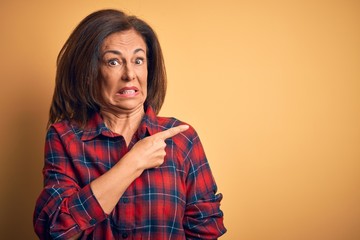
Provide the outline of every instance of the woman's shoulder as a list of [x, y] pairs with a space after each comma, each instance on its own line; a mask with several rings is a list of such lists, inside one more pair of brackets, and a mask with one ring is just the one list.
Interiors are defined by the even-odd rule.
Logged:
[[78, 125], [68, 120], [62, 120], [60, 121], [59, 121], [50, 125], [49, 128], [49, 130], [53, 129], [59, 132], [65, 132], [71, 130], [80, 129], [80, 128], [76, 126]]
[[76, 136], [79, 137], [79, 135], [81, 135], [83, 131], [82, 130], [78, 125], [67, 120], [64, 120], [57, 122], [50, 125], [47, 131], [47, 135], [57, 135], [61, 138], [68, 138], [66, 139], [72, 138]]

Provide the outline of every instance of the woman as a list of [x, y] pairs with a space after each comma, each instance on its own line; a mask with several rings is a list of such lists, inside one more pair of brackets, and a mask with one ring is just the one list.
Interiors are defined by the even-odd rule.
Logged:
[[34, 216], [34, 228], [40, 239], [215, 239], [225, 233], [222, 212], [219, 208], [222, 194], [215, 195], [217, 189], [200, 141], [194, 129], [174, 118], [165, 118], [157, 116], [164, 100], [166, 88], [166, 76], [161, 49], [155, 33], [147, 23], [133, 16], [129, 16], [117, 10], [101, 10], [86, 17], [71, 34], [58, 56], [55, 90], [50, 110], [49, 125], [45, 145], [44, 188], [37, 201]]

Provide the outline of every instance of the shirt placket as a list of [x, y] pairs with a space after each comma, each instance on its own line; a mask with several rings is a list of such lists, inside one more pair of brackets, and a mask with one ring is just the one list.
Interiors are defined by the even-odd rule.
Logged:
[[[124, 239], [133, 239], [133, 234], [135, 227], [135, 212], [134, 199], [131, 194], [128, 193], [132, 190], [128, 189], [125, 193], [120, 199], [118, 206], [117, 205], [121, 224], [120, 236]], [[132, 188], [132, 186], [129, 187]]]
[[[121, 239], [134, 239], [135, 237], [134, 235], [133, 237], [135, 226], [135, 210], [134, 193], [134, 189], [133, 182], [126, 190], [123, 195], [120, 199], [116, 207], [116, 213], [117, 211], [115, 222], [118, 222], [120, 240]], [[122, 156], [126, 154], [131, 148], [132, 143], [128, 149], [124, 141], [122, 145], [121, 143], [121, 150]]]

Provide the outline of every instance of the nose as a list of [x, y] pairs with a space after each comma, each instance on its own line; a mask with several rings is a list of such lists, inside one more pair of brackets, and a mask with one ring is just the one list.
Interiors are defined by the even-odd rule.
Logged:
[[127, 81], [131, 81], [135, 79], [135, 74], [134, 70], [130, 64], [126, 64], [125, 69], [124, 67], [124, 71], [122, 75], [122, 80]]

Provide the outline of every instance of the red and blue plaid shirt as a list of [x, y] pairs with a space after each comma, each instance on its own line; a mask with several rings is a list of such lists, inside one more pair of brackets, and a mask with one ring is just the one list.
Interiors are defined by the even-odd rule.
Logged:
[[152, 239], [156, 240], [167, 239], [215, 239], [226, 232], [223, 222], [223, 214], [220, 208], [221, 194], [216, 194], [217, 188], [197, 133], [192, 128], [167, 140], [166, 155], [164, 163], [158, 168], [145, 170], [127, 189], [110, 215], [104, 213], [90, 187], [90, 182], [112, 168], [131, 148], [139, 140], [156, 133], [184, 123], [172, 118], [157, 117], [149, 107], [145, 116], [131, 142], [127, 148], [123, 137], [114, 133], [107, 128], [99, 114], [95, 114], [84, 128], [80, 128], [66, 120], [52, 125], [48, 131], [45, 145], [44, 188], [37, 201], [34, 216], [34, 227], [36, 232], [41, 239], [67, 239], [82, 232], [80, 239]]

